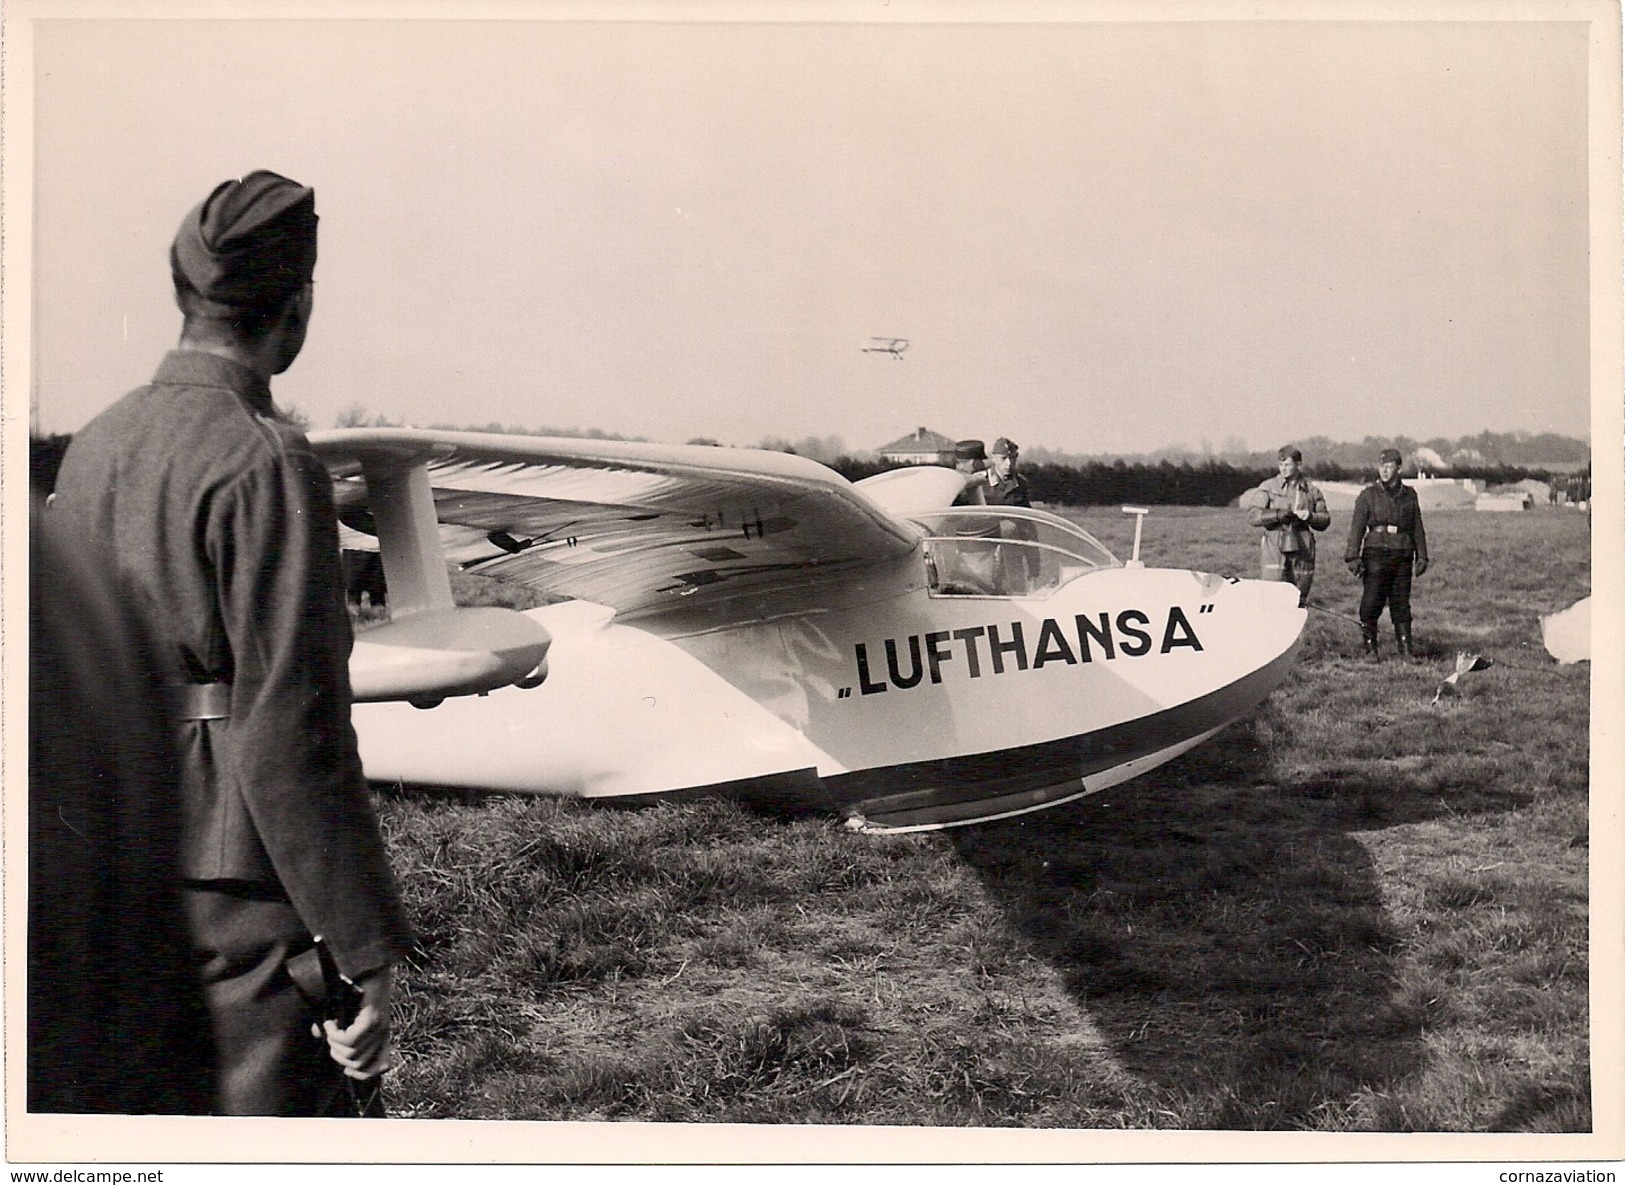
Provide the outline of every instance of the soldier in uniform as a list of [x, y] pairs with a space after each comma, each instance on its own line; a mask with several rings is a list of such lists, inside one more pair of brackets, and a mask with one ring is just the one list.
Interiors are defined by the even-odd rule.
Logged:
[[[179, 718], [182, 895], [217, 1050], [215, 1111], [230, 1115], [356, 1115], [356, 1083], [374, 1079], [388, 1065], [392, 967], [408, 951], [410, 936], [362, 772], [350, 719], [350, 622], [345, 605], [330, 479], [300, 430], [276, 412], [268, 383], [300, 353], [311, 312], [317, 221], [312, 190], [263, 170], [220, 185], [184, 218], [171, 248], [171, 273], [184, 322], [178, 347], [163, 360], [152, 383], [127, 395], [75, 435], [61, 469], [50, 517], [93, 552], [151, 636]], [[325, 1018], [323, 995], [340, 987], [339, 976], [360, 987], [360, 1012], [345, 1027]], [[308, 977], [320, 952], [328, 974]]]
[[987, 505], [998, 505], [1031, 507], [1028, 485], [1015, 471], [1019, 456], [1019, 445], [1005, 437], [999, 437], [992, 446], [985, 494]]
[[1385, 605], [1388, 609], [1401, 658], [1413, 658], [1410, 597], [1412, 576], [1421, 576], [1430, 565], [1422, 517], [1416, 492], [1400, 480], [1402, 455], [1390, 447], [1379, 454], [1378, 481], [1366, 487], [1357, 497], [1344, 559], [1352, 574], [1364, 581], [1359, 613], [1364, 652], [1374, 661], [1379, 659], [1377, 623]]
[[[985, 497], [989, 506], [1032, 507], [1027, 481], [1015, 472], [1019, 457], [1019, 446], [1007, 437], [998, 437], [991, 449]], [[1026, 595], [1032, 589], [1040, 574], [1041, 556], [1035, 548], [1024, 546], [1000, 547], [997, 563], [1000, 591], [1006, 595]], [[1001, 538], [1029, 541], [1036, 540], [1037, 532], [1033, 523], [1025, 519], [1005, 519], [999, 525]]]
[[1303, 476], [1301, 451], [1289, 445], [1278, 450], [1278, 474], [1243, 495], [1241, 504], [1248, 510], [1249, 524], [1265, 529], [1260, 544], [1262, 580], [1287, 580], [1299, 589], [1299, 607], [1306, 606], [1314, 575], [1316, 543], [1312, 532], [1327, 530], [1331, 519], [1322, 493]]

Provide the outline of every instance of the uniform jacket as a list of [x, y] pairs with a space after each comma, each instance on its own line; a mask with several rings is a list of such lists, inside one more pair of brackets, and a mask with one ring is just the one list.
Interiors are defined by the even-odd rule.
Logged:
[[[1263, 529], [1260, 547], [1262, 573], [1266, 579], [1280, 579], [1283, 567], [1283, 556], [1291, 553], [1299, 571], [1313, 568], [1316, 547], [1313, 531], [1324, 531], [1330, 524], [1330, 515], [1323, 494], [1311, 483], [1301, 477], [1292, 482], [1277, 476], [1266, 480], [1242, 496], [1242, 505], [1247, 508], [1249, 524]], [[1307, 512], [1307, 523], [1288, 514], [1296, 503]]]
[[75, 435], [64, 459], [50, 516], [115, 571], [123, 597], [155, 638], [161, 670], [172, 683], [229, 683], [230, 718], [180, 724], [183, 804], [182, 876], [195, 882], [243, 882], [286, 894], [312, 933], [325, 937], [342, 972], [354, 978], [402, 957], [410, 937], [363, 777], [350, 719], [351, 697], [347, 666], [353, 635], [343, 596], [330, 480], [300, 431], [276, 415], [267, 383], [233, 361], [201, 352], [178, 351], [166, 356], [152, 384], [130, 393]]
[[1376, 550], [1412, 553], [1425, 564], [1429, 555], [1418, 497], [1415, 490], [1397, 480], [1393, 489], [1378, 481], [1367, 486], [1357, 497], [1344, 556], [1345, 562], [1352, 562], [1367, 550]]
[[[1001, 548], [997, 560], [1001, 567], [1000, 590], [1009, 595], [1025, 595], [1040, 575], [1041, 559], [1038, 551], [1029, 547]], [[1006, 480], [995, 483], [991, 482], [985, 487], [987, 504], [992, 506], [1032, 507], [1027, 482], [1017, 474], [1012, 473]], [[1037, 540], [1037, 530], [1032, 522], [1022, 519], [1000, 520], [999, 533], [1004, 539]]]
[[1031, 507], [1030, 493], [1025, 479], [1014, 473], [1008, 479], [995, 483], [991, 481], [985, 487], [986, 504], [996, 506], [1012, 506]]

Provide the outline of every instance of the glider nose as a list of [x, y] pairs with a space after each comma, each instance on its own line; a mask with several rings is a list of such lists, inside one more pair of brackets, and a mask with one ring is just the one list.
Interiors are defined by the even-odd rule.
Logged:
[[1255, 648], [1260, 656], [1280, 654], [1298, 643], [1307, 619], [1307, 610], [1298, 605], [1299, 594], [1295, 585], [1283, 581], [1233, 580], [1197, 573], [1197, 577], [1205, 583], [1204, 599], [1211, 600], [1216, 620], [1236, 623], [1240, 628], [1240, 642], [1250, 651]]

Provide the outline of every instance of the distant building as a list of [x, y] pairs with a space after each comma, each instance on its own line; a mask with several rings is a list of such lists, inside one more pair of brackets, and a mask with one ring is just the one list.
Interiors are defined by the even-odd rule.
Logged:
[[[1420, 506], [1424, 511], [1473, 507], [1479, 495], [1484, 492], [1482, 483], [1471, 479], [1425, 478], [1406, 478], [1403, 483], [1416, 491]], [[1330, 511], [1351, 510], [1366, 482], [1348, 482], [1318, 481], [1314, 484], [1323, 493]]]
[[879, 448], [877, 452], [883, 461], [901, 464], [922, 464], [952, 466], [954, 461], [955, 440], [921, 426], [911, 433]]

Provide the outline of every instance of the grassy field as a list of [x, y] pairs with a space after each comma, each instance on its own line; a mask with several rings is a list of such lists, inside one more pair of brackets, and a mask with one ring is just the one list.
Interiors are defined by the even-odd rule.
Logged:
[[[1517, 516], [1435, 512], [1427, 521], [1436, 561], [1415, 592], [1418, 663], [1370, 665], [1358, 658], [1357, 584], [1337, 563], [1343, 539], [1329, 531], [1300, 666], [1256, 714], [1149, 776], [1065, 807], [1002, 823], [884, 839], [851, 834], [832, 819], [757, 817], [723, 801], [622, 811], [564, 801], [387, 791], [380, 799], [384, 825], [423, 948], [403, 974], [392, 1113], [420, 1117], [1360, 1131], [1589, 1131], [1587, 892], [1588, 664], [1558, 668], [1541, 650], [1537, 618], [1589, 592], [1588, 518], [1545, 508]], [[1257, 542], [1234, 511], [1163, 510], [1146, 522], [1146, 562], [1252, 575]], [[1459, 648], [1489, 653], [1498, 665], [1463, 678], [1460, 697], [1428, 705]], [[1124, 558], [1133, 521], [1113, 510], [1074, 515]]]

